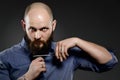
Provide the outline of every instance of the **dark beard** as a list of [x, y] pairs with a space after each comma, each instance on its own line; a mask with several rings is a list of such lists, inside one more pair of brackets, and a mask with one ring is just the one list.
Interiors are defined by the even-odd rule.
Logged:
[[[48, 40], [47, 41], [47, 42], [42, 41], [38, 39], [37, 39], [33, 41], [31, 41], [28, 37], [26, 33], [25, 32], [25, 36], [24, 37], [27, 44], [28, 48], [29, 49], [31, 53], [31, 55], [32, 59], [34, 55], [39, 55], [48, 54], [50, 49], [51, 49], [51, 43], [53, 40], [53, 31], [52, 33]], [[43, 44], [43, 46], [41, 47], [38, 45]]]

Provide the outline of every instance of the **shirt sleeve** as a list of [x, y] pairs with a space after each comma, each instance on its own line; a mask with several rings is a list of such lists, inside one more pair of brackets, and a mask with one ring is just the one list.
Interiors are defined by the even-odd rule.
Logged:
[[96, 60], [92, 58], [88, 55], [86, 54], [88, 53], [86, 53], [80, 49], [76, 48], [75, 48], [70, 51], [71, 56], [73, 53], [74, 57], [74, 63], [73, 61], [74, 66], [74, 69], [79, 69], [77, 68], [81, 69], [95, 72], [104, 72], [109, 70], [113, 68], [118, 62], [117, 58], [116, 57], [112, 51], [109, 51], [112, 56], [112, 59], [108, 62], [105, 64], [100, 64], [95, 61]]
[[0, 58], [0, 79], [3, 80], [10, 80], [9, 75], [8, 69], [7, 68], [3, 62], [2, 62]]

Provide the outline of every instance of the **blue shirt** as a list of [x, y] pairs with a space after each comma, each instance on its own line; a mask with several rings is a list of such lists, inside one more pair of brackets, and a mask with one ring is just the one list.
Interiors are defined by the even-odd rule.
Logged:
[[[45, 60], [46, 67], [47, 71], [42, 73], [36, 80], [72, 80], [73, 78], [73, 74], [76, 69], [82, 69], [97, 72], [101, 72], [106, 71], [112, 69], [115, 64], [117, 63], [117, 59], [113, 53], [111, 52], [113, 58], [108, 63], [104, 64], [98, 64], [95, 60], [90, 57], [83, 51], [79, 48], [75, 47], [68, 50], [69, 55], [70, 55], [65, 61], [61, 62], [60, 61], [56, 59], [55, 55], [55, 51], [56, 43], [54, 42], [52, 42], [51, 48], [49, 52], [50, 56], [44, 58]], [[5, 50], [0, 53], [0, 79], [3, 80], [16, 80], [27, 72], [30, 64], [31, 63], [30, 54], [30, 53], [27, 47], [25, 40], [23, 39], [19, 44], [15, 45], [10, 48]]]

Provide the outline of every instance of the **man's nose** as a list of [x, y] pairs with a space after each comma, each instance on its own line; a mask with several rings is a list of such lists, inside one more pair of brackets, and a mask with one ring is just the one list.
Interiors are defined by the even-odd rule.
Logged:
[[40, 39], [41, 38], [41, 34], [39, 30], [35, 32], [35, 39]]

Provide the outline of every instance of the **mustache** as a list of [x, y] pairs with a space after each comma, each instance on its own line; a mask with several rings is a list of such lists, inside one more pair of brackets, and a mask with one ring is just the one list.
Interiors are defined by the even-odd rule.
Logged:
[[31, 43], [34, 44], [38, 44], [39, 45], [41, 43], [46, 43], [42, 40], [37, 39], [37, 40], [32, 41]]

